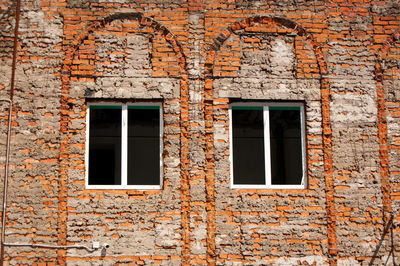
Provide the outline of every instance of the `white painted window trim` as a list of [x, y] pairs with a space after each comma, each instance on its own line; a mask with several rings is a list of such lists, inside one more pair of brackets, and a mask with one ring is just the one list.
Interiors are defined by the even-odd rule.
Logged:
[[[306, 143], [305, 120], [305, 115], [304, 104], [300, 102], [243, 102], [239, 103], [234, 103], [229, 105], [229, 121], [230, 155], [230, 187], [233, 189], [307, 189], [307, 177], [306, 154]], [[302, 157], [303, 173], [302, 180], [300, 185], [275, 185], [271, 184], [271, 169], [270, 164], [271, 160], [270, 155], [270, 146], [269, 123], [269, 106], [278, 107], [288, 107], [293, 106], [300, 107], [301, 138], [302, 145]], [[250, 107], [257, 106], [263, 107], [264, 138], [265, 170], [265, 185], [259, 185], [251, 184], [245, 185], [243, 184], [237, 185], [233, 183], [233, 142], [232, 107], [236, 106]]]
[[[160, 190], [163, 185], [163, 163], [162, 159], [163, 145], [163, 112], [161, 103], [138, 102], [132, 103], [108, 102], [95, 102], [87, 104], [86, 119], [86, 132], [85, 155], [85, 189], [124, 189], [147, 190]], [[160, 114], [160, 152], [159, 156], [160, 166], [160, 185], [127, 185], [127, 148], [128, 126], [128, 113], [127, 111], [129, 106], [158, 106]], [[89, 146], [90, 114], [90, 106], [102, 106], [100, 105], [109, 106], [122, 106], [121, 113], [122, 118], [121, 121], [122, 125], [121, 130], [121, 185], [89, 185]]]

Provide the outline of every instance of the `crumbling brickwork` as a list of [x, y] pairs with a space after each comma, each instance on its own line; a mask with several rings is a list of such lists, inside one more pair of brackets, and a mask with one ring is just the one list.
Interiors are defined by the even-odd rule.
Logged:
[[[97, 0], [21, 0], [21, 8], [13, 105], [10, 165], [5, 165], [6, 145], [12, 64], [14, 28], [16, 23], [16, 1], [1, 1], [0, 6], [0, 166], [10, 168], [5, 221], [5, 261], [10, 265], [125, 265], [131, 264], [196, 265], [295, 265], [398, 265], [400, 260], [400, 3], [396, 0], [325, 0], [218, 1], [214, 0], [165, 1]], [[161, 189], [96, 189], [88, 187], [87, 178], [89, 111], [91, 104], [161, 103], [162, 132]], [[304, 104], [306, 178], [304, 188], [232, 188], [232, 147], [230, 106], [239, 103], [294, 102]], [[57, 246], [83, 245], [91, 249], [94, 242], [100, 242], [100, 248], [90, 251], [84, 248], [64, 247], [48, 248], [14, 244], [43, 244]]]

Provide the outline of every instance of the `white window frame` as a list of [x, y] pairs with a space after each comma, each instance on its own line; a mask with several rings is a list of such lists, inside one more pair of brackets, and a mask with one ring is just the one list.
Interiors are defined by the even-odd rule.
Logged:
[[[159, 190], [162, 188], [163, 174], [163, 162], [162, 158], [163, 146], [163, 111], [161, 103], [138, 102], [132, 103], [110, 102], [94, 102], [87, 104], [86, 119], [86, 141], [85, 150], [86, 148], [85, 157], [85, 185], [86, 189], [125, 189], [148, 190]], [[160, 168], [160, 185], [127, 185], [127, 173], [128, 167], [127, 163], [128, 145], [127, 141], [128, 133], [128, 113], [127, 111], [129, 106], [158, 106], [160, 114], [160, 152], [159, 156]], [[122, 108], [121, 115], [121, 162], [121, 185], [89, 185], [89, 159], [90, 115], [90, 106], [103, 106], [119, 106]]]
[[[305, 114], [304, 104], [300, 102], [241, 102], [239, 103], [232, 103], [229, 107], [229, 114], [230, 160], [230, 186], [234, 189], [307, 189], [307, 183], [306, 150]], [[303, 174], [301, 184], [297, 185], [282, 185], [284, 184], [275, 185], [271, 184], [271, 170], [270, 163], [271, 165], [269, 126], [269, 107], [300, 107], [301, 138]], [[264, 151], [265, 159], [264, 163], [265, 169], [265, 185], [255, 184], [234, 184], [233, 161], [233, 136], [232, 113], [232, 107], [238, 107], [236, 106], [251, 107], [263, 107], [263, 117], [264, 139], [264, 145], [265, 149]]]

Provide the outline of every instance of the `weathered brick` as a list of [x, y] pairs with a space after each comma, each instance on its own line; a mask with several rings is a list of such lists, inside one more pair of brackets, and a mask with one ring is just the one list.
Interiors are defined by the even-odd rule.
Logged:
[[[67, 0], [53, 1], [29, 1], [23, 1], [19, 32], [10, 161], [10, 178], [7, 209], [6, 242], [80, 245], [91, 247], [93, 241], [110, 244], [110, 248], [89, 253], [84, 249], [51, 249], [5, 246], [5, 258], [12, 265], [92, 265], [107, 262], [114, 264], [230, 265], [359, 264], [379, 265], [389, 261], [399, 264], [400, 136], [400, 104], [399, 81], [400, 49], [399, 10], [396, 1], [238, 1], [230, 2], [193, 0], [180, 2]], [[163, 100], [163, 186], [161, 190], [97, 190], [85, 188], [86, 111], [88, 101], [156, 101]], [[238, 99], [249, 101], [303, 101], [306, 113], [307, 189], [234, 189], [230, 187], [230, 163], [229, 102]], [[14, 0], [0, 2], [0, 98], [8, 98], [11, 74], [15, 10]], [[5, 101], [0, 110], [0, 133], [6, 143], [8, 107]], [[5, 158], [5, 148], [0, 153]]]

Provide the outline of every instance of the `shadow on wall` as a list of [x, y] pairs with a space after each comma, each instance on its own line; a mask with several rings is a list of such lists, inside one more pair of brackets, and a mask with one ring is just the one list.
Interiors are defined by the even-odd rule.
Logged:
[[[394, 240], [393, 231], [395, 226], [393, 222], [394, 216], [393, 214], [392, 214], [384, 230], [380, 240], [375, 250], [369, 265], [370, 266], [374, 265], [374, 262], [385, 239], [389, 232], [390, 232], [390, 237], [389, 235], [390, 241], [390, 251], [388, 255], [386, 260], [383, 265], [391, 265], [396, 266], [400, 264], [396, 264], [396, 259], [394, 255]], [[390, 263], [390, 259], [392, 260]]]

